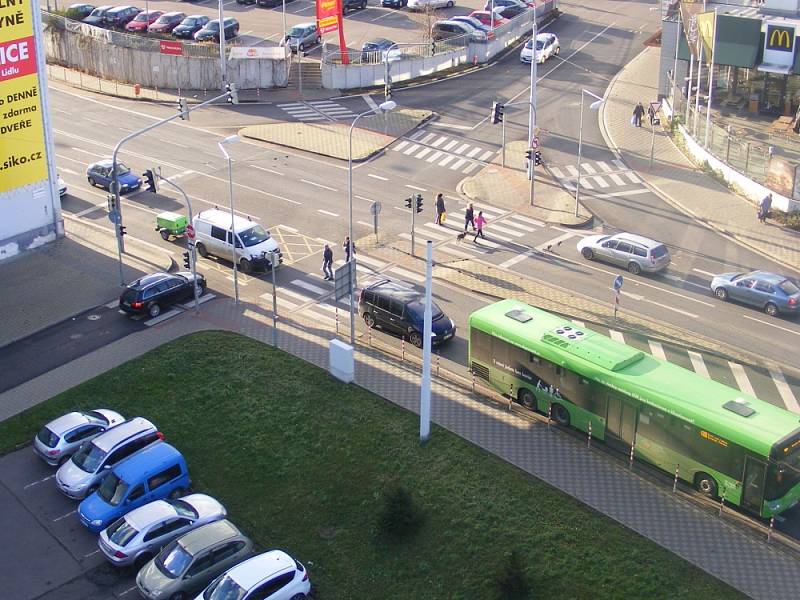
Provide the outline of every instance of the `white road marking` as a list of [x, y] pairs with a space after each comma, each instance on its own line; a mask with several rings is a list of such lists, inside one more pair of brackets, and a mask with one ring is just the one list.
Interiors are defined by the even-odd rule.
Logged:
[[569, 232], [547, 241], [535, 247], [540, 251], [545, 251], [546, 247], [549, 245], [554, 247], [558, 245], [559, 242], [562, 242], [573, 237], [575, 235], [571, 232]]
[[787, 383], [782, 372], [777, 368], [775, 369], [769, 369], [770, 374], [782, 398], [787, 409], [797, 414], [800, 414], [800, 405], [791, 389]]
[[582, 168], [590, 175], [597, 173], [597, 170], [592, 167], [589, 163], [582, 163]]
[[443, 151], [448, 151], [459, 143], [457, 142], [459, 141], [453, 140], [441, 149], [445, 150]]
[[715, 278], [716, 274], [710, 272], [695, 268], [691, 269], [696, 272], [713, 278], [714, 276]]
[[42, 479], [32, 482], [28, 484], [23, 487], [23, 490], [29, 489], [29, 488], [41, 483], [49, 480], [55, 477], [55, 473], [52, 474]]
[[403, 269], [399, 267], [394, 267], [388, 270], [390, 272], [412, 281], [421, 282], [425, 282], [425, 276], [418, 273], [413, 272]]
[[692, 364], [693, 369], [697, 374], [702, 376], [710, 380], [710, 376], [707, 369], [707, 368], [701, 355], [694, 351], [687, 351]]
[[428, 191], [424, 188], [422, 188], [408, 184], [405, 184], [405, 187], [422, 192], [425, 192]]
[[170, 310], [146, 321], [144, 323], [145, 326], [150, 327], [156, 325], [177, 315], [184, 311], [174, 308]]
[[537, 230], [536, 228], [527, 226], [517, 222], [513, 216], [512, 217], [505, 219], [502, 221], [504, 225], [511, 225], [526, 232], [533, 232]]
[[481, 148], [477, 147], [476, 147], [466, 155], [468, 158], [472, 158], [477, 154], [481, 152]]
[[[298, 300], [302, 303], [308, 302], [312, 299], [307, 296], [284, 288], [279, 289], [281, 295], [287, 295], [293, 299]], [[267, 296], [271, 298], [271, 293], [268, 293], [263, 296]]]
[[84, 558], [87, 558], [92, 556], [100, 552], [100, 551], [99, 547], [98, 549], [93, 551], [89, 553], [84, 555]]
[[563, 179], [564, 177], [564, 173], [557, 167], [550, 167], [549, 169], [553, 176], [557, 178], [558, 179]]
[[430, 133], [423, 138], [418, 141], [423, 144], [428, 144], [432, 139], [436, 137], [437, 134], [431, 133]]
[[[492, 224], [492, 231], [500, 231], [504, 233], [508, 234], [514, 237], [520, 237], [524, 235], [524, 233], [505, 227], [496, 223]], [[502, 221], [503, 224], [507, 224], [507, 221]]]
[[357, 254], [356, 257], [357, 262], [362, 262], [372, 266], [377, 269], [380, 269], [386, 266], [388, 264], [385, 262], [365, 255]]
[[373, 202], [374, 200], [370, 198], [365, 197], [358, 195], [354, 195], [354, 197], [368, 202]]
[[469, 259], [473, 258], [472, 255], [462, 252], [456, 249], [451, 245], [447, 245], [440, 248], [443, 252], [464, 259]]
[[326, 294], [329, 290], [325, 289], [309, 283], [301, 279], [296, 279], [291, 282], [291, 284], [302, 288], [312, 292], [316, 294]]
[[398, 144], [392, 147], [394, 151], [399, 151], [409, 144], [408, 140], [403, 140], [405, 141], [402, 141]]
[[365, 101], [369, 107], [371, 109], [374, 111], [378, 109], [378, 107], [377, 103], [373, 100], [369, 94], [364, 94], [362, 97]]
[[648, 344], [650, 349], [650, 352], [654, 357], [666, 362], [667, 358], [661, 343], [653, 340], [648, 340]]
[[318, 212], [325, 215], [335, 217], [339, 217], [339, 215], [335, 213], [321, 209], [318, 209], [317, 212]]
[[263, 167], [256, 165], [250, 165], [250, 167], [259, 170], [267, 172], [281, 176], [284, 176], [284, 173], [271, 169], [264, 167]]
[[467, 159], [462, 158], [457, 161], [450, 166], [451, 171], [452, 170], [458, 170], [464, 163], [468, 162]]
[[73, 215], [79, 218], [84, 216], [99, 209], [103, 208], [107, 208], [107, 203], [101, 203], [94, 206], [91, 206], [78, 212]]
[[632, 172], [628, 171], [623, 174], [631, 183], [640, 183], [641, 180], [634, 174]]
[[298, 229], [285, 225], [282, 224], [277, 226], [281, 229], [284, 229], [294, 233], [299, 233]]
[[449, 154], [437, 164], [439, 164], [439, 166], [445, 166], [450, 162], [455, 159], [455, 155]]
[[617, 185], [625, 185], [625, 181], [618, 175], [614, 173], [610, 173], [609, 175], [608, 173], [609, 178]]
[[611, 185], [607, 183], [603, 177], [597, 176], [595, 176], [591, 179], [601, 188], [607, 188]]
[[417, 144], [413, 144], [410, 146], [405, 150], [403, 152], [404, 155], [408, 155], [411, 154], [420, 148], [421, 147]]
[[530, 250], [520, 254], [509, 259], [498, 265], [501, 269], [505, 269], [509, 268], [526, 259], [534, 255], [536, 253]]
[[357, 223], [364, 226], [369, 228], [373, 228], [375, 226], [371, 223], [369, 223], [362, 221], [357, 221]]
[[477, 159], [483, 162], [486, 162], [488, 158], [490, 158], [494, 152], [492, 151], [487, 151], [485, 152]]
[[759, 319], [743, 314], [742, 317], [751, 320], [758, 322], [762, 324], [767, 325], [791, 333], [795, 335], [800, 335], [800, 331], [793, 330]]
[[114, 300], [104, 305], [107, 308], [111, 309], [115, 308], [119, 305], [119, 301], [118, 300]]
[[663, 275], [664, 278], [684, 284], [690, 285], [706, 290], [707, 290], [709, 286], [690, 282], [680, 277], [674, 275], [668, 274]]
[[568, 172], [570, 177], [577, 177], [578, 173], [578, 171], [576, 167], [572, 165], [566, 165], [565, 167]]
[[434, 147], [438, 147], [448, 139], [447, 136], [441, 136], [435, 141], [430, 144]]
[[76, 514], [77, 511], [78, 510], [74, 509], [69, 512], [63, 515], [53, 519], [52, 520], [54, 523], [62, 520], [74, 514]]
[[466, 149], [470, 147], [470, 144], [464, 143], [455, 150], [452, 151], [457, 154], [462, 154]]
[[[481, 238], [479, 238], [473, 243], [495, 249], [500, 247], [500, 245], [489, 240]], [[484, 234], [485, 236], [485, 231]]]
[[424, 147], [416, 156], [415, 154], [415, 158], [420, 159], [424, 158], [424, 157], [432, 151], [432, 149], [428, 147]]
[[419, 138], [427, 133], [425, 129], [422, 129], [412, 134], [409, 139], [414, 140], [418, 140]]
[[533, 225], [540, 227], [544, 227], [545, 223], [537, 220], [533, 219], [520, 215], [513, 215], [513, 219], [517, 220]]
[[444, 154], [442, 151], [437, 151], [434, 153], [425, 160], [430, 163], [435, 162], [438, 158]]
[[741, 391], [752, 396], [755, 396], [755, 392], [750, 382], [742, 365], [728, 360], [728, 364], [735, 378], [737, 385]]
[[385, 177], [380, 176], [372, 173], [370, 173], [366, 176], [383, 181], [388, 181], [389, 179]]
[[474, 170], [479, 166], [479, 163], [473, 162], [466, 167], [461, 171], [465, 174], [469, 173]]
[[330, 191], [337, 192], [338, 190], [336, 189], [319, 183], [304, 179], [300, 179], [301, 182], [323, 189], [329, 190]]
[[603, 171], [607, 173], [613, 171], [613, 168], [605, 162], [603, 161], [597, 161], [596, 163], [599, 168]]

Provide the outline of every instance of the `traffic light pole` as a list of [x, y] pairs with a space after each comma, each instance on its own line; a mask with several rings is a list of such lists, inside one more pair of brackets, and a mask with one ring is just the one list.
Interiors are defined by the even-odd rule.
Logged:
[[[529, 147], [533, 147], [533, 141], [535, 133], [536, 109], [537, 60], [536, 53], [537, 21], [536, 8], [534, 8], [533, 13], [532, 36], [532, 44], [530, 94], [529, 123], [529, 128], [528, 137]], [[535, 169], [535, 160], [530, 160], [529, 165], [530, 189], [529, 195], [530, 199], [530, 205], [534, 206], [535, 190], [534, 192]]]
[[[112, 179], [110, 190], [115, 199], [115, 205], [118, 217], [116, 220], [116, 232], [118, 251], [120, 286], [125, 286], [123, 270], [122, 255], [125, 251], [123, 237], [121, 233], [122, 221], [121, 196], [118, 177], [118, 162], [117, 157], [122, 146], [129, 141], [178, 118], [183, 118], [181, 112], [170, 117], [162, 119], [151, 125], [130, 134], [121, 139], [116, 145], [112, 154]], [[224, 93], [197, 105], [190, 109], [190, 111], [196, 110], [229, 96], [229, 92]]]
[[411, 219], [411, 255], [415, 257], [415, 216], [417, 212], [417, 203], [416, 196], [412, 196]]

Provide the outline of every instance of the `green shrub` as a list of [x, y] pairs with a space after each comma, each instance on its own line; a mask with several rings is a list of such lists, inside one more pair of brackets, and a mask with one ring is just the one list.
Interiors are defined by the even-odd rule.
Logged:
[[384, 494], [384, 507], [379, 516], [379, 529], [387, 537], [397, 540], [410, 537], [418, 531], [424, 520], [424, 514], [413, 498], [409, 490], [399, 485], [394, 487]]
[[524, 568], [519, 554], [515, 549], [509, 555], [503, 571], [499, 576], [497, 581], [501, 598], [505, 600], [526, 600], [531, 598], [531, 589], [524, 572]]

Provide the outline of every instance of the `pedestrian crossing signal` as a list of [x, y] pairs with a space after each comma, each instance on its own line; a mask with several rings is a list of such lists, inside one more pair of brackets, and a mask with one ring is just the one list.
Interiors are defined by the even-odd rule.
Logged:
[[409, 197], [405, 199], [405, 206], [409, 209], [413, 208], [412, 207], [413, 201], [412, 197]]
[[491, 120], [492, 118], [492, 124], [497, 124], [503, 121], [504, 108], [503, 104], [497, 102], [493, 102], [492, 109]]
[[537, 150], [534, 153], [534, 166], [538, 166], [542, 165], [542, 155], [541, 151]]
[[189, 111], [188, 102], [186, 98], [178, 98], [178, 110], [181, 120], [189, 120]]
[[416, 206], [416, 212], [418, 213], [422, 212], [423, 208], [423, 198], [420, 194], [416, 194], [415, 198]]
[[188, 252], [184, 252], [183, 255], [183, 262], [184, 266], [187, 270], [191, 269], [190, 253]]
[[532, 149], [528, 149], [527, 151], [526, 149], [526, 159], [529, 161], [533, 159], [533, 151]]
[[238, 87], [237, 83], [228, 83], [225, 87], [226, 92], [228, 96], [226, 101], [230, 104], [239, 104]]

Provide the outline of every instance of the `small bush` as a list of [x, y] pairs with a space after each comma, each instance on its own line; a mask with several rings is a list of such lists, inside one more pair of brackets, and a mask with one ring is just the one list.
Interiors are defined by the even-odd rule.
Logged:
[[390, 538], [398, 539], [410, 537], [418, 531], [424, 520], [424, 513], [416, 504], [409, 490], [401, 486], [396, 486], [384, 494], [384, 506], [379, 518], [379, 528], [384, 535]]
[[500, 593], [500, 597], [505, 600], [526, 600], [531, 598], [531, 589], [524, 572], [524, 568], [519, 553], [514, 549], [510, 555], [503, 571], [499, 576], [497, 581]]
[[774, 211], [770, 210], [768, 215], [768, 219], [772, 219], [788, 228], [796, 231], [800, 231], [800, 213], [790, 213], [788, 214], [781, 211]]

